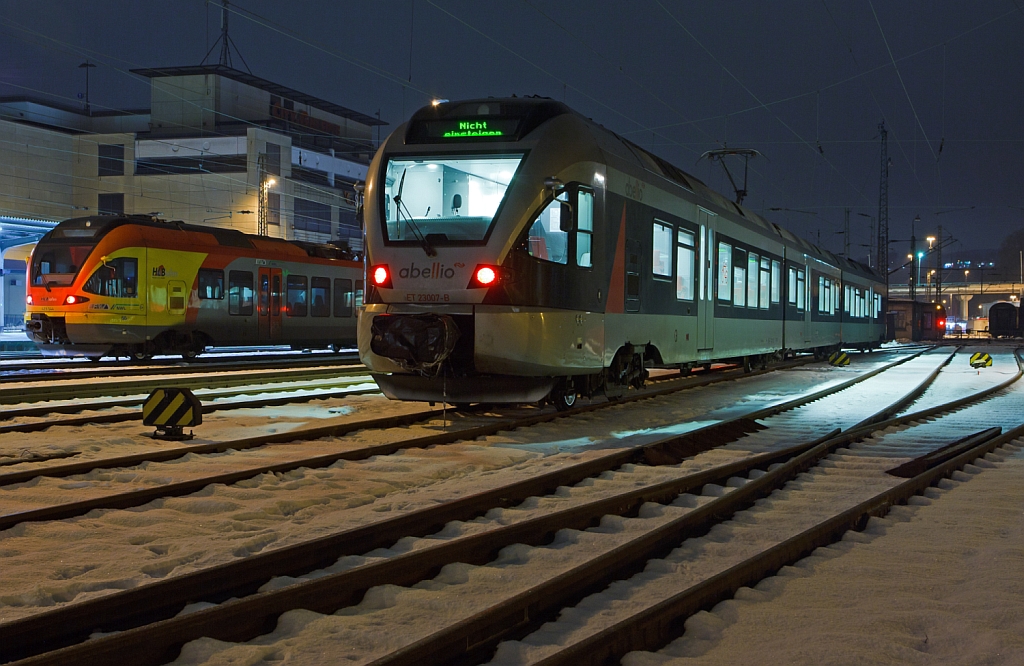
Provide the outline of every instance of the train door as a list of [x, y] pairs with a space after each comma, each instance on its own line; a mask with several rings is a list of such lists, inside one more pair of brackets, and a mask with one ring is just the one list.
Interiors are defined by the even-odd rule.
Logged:
[[642, 245], [639, 240], [626, 239], [625, 290], [625, 312], [639, 312], [641, 301], [640, 295], [641, 283]]
[[282, 279], [281, 269], [260, 267], [258, 281], [258, 340], [264, 343], [280, 341], [281, 337], [281, 313]]
[[701, 282], [699, 289], [697, 335], [697, 344], [698, 352], [702, 357], [706, 357], [710, 351], [714, 346], [715, 321], [714, 316], [714, 233], [708, 224], [710, 216], [707, 212], [701, 209], [699, 213], [700, 223], [700, 246], [699, 251], [701, 271]]

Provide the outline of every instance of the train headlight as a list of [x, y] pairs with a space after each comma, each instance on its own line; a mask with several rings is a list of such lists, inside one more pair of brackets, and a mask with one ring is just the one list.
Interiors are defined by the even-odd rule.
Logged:
[[499, 282], [499, 272], [497, 267], [486, 265], [478, 265], [474, 271], [468, 288], [487, 288], [493, 286]]
[[392, 288], [392, 284], [391, 275], [387, 265], [378, 265], [370, 268], [369, 274], [372, 281], [375, 286], [383, 288]]
[[33, 298], [31, 295], [27, 295], [26, 298], [26, 304], [28, 305], [32, 305], [33, 303]]
[[65, 296], [64, 305], [73, 305], [88, 302], [88, 298], [82, 296], [70, 295]]

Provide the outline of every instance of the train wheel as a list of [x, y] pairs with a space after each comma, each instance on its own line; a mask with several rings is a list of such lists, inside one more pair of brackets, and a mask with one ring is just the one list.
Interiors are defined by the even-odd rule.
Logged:
[[132, 357], [135, 361], [142, 362], [151, 360], [152, 355], [144, 351], [141, 350], [133, 352]]
[[566, 391], [557, 391], [552, 393], [551, 399], [554, 404], [557, 411], [565, 411], [570, 409], [575, 406], [577, 399], [577, 395], [575, 391], [570, 389]]
[[185, 351], [180, 354], [182, 359], [187, 362], [193, 361], [198, 356], [198, 352], [192, 349], [190, 349]]

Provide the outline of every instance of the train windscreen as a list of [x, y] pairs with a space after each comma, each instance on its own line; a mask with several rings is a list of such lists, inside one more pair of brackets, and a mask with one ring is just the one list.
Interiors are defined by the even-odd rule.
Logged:
[[102, 236], [121, 220], [111, 216], [109, 219], [81, 218], [70, 219], [60, 223], [40, 240], [31, 256], [30, 283], [35, 286], [66, 286], [72, 284], [83, 263]]
[[388, 241], [410, 241], [416, 243], [443, 244], [447, 242], [479, 242], [485, 238], [512, 179], [524, 157], [522, 153], [479, 156], [425, 156], [394, 158], [388, 161], [383, 195], [387, 237]]

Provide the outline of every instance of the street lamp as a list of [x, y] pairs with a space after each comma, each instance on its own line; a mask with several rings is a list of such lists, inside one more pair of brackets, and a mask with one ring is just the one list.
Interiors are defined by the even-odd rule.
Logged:
[[929, 250], [931, 250], [936, 239], [936, 237], [934, 236], [929, 236], [925, 238], [929, 245]]

